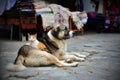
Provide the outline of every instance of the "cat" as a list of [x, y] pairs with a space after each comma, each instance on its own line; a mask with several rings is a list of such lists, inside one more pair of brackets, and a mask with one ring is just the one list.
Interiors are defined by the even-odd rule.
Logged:
[[[45, 51], [47, 51], [47, 52], [52, 54], [53, 53], [57, 50], [58, 50], [58, 46], [57, 48], [56, 44], [52, 43], [50, 39], [48, 37], [46, 33], [43, 34], [43, 36], [37, 39], [37, 33], [35, 34], [29, 34], [28, 32], [28, 41], [27, 45], [30, 45], [35, 48]], [[39, 39], [39, 40], [38, 41], [38, 39]]]
[[46, 45], [42, 42], [38, 40], [37, 39], [37, 33], [35, 34], [29, 34], [28, 32], [28, 41], [27, 45], [29, 45], [33, 47], [41, 50], [45, 50], [46, 51], [47, 50]]

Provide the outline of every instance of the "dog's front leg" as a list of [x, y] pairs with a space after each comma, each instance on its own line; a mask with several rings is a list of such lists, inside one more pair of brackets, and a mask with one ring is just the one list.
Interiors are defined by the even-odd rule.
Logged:
[[66, 54], [64, 57], [64, 58], [66, 61], [66, 62], [79, 61], [85, 61], [85, 59], [84, 58], [76, 57], [78, 56]]
[[74, 55], [81, 58], [86, 58], [88, 56], [80, 54], [76, 52], [71, 52], [68, 54]]

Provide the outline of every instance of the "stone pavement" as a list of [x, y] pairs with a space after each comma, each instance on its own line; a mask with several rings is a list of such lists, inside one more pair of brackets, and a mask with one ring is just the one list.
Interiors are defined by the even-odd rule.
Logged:
[[0, 63], [1, 61], [0, 68], [0, 80], [120, 80], [120, 34], [116, 33], [100, 33], [102, 34], [94, 33], [85, 33], [85, 34], [81, 36], [82, 35], [75, 36], [74, 38], [67, 40], [68, 46], [68, 51], [73, 51], [81, 53], [79, 54], [89, 55], [86, 59], [86, 61], [84, 62], [80, 62], [78, 66], [76, 67], [64, 67], [60, 68], [53, 65], [52, 66], [40, 67], [30, 67], [23, 71], [17, 72], [11, 72], [6, 70], [5, 67], [7, 64], [13, 62], [17, 55], [17, 53], [18, 49], [26, 42], [16, 41], [5, 41], [1, 40], [0, 43]]

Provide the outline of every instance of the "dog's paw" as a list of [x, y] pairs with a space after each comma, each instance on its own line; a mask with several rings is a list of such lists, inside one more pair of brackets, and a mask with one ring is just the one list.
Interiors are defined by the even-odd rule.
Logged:
[[74, 62], [73, 61], [72, 59], [66, 59], [65, 62], [70, 63]]
[[88, 57], [85, 55], [80, 55], [79, 57], [84, 58]]
[[84, 60], [85, 62], [85, 58], [79, 58], [79, 61], [83, 62]]
[[77, 67], [79, 64], [79, 62], [73, 62], [72, 65], [73, 63], [73, 67]]

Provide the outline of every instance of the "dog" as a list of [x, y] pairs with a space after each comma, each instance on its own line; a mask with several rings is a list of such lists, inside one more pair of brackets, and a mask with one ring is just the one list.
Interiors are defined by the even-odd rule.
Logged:
[[56, 51], [52, 53], [53, 55], [57, 57], [57, 58], [61, 60], [72, 61], [84, 61], [86, 57], [87, 56], [81, 55], [79, 53], [73, 52], [67, 52], [67, 51], [66, 47], [67, 49], [66, 45], [67, 47], [66, 40], [67, 39], [68, 39], [72, 37], [73, 36], [73, 32], [69, 30], [66, 26], [62, 25], [55, 27], [52, 29], [48, 31], [47, 36], [47, 40], [48, 40], [58, 48], [59, 49], [55, 50]]
[[49, 54], [50, 53], [55, 56], [59, 59], [65, 60], [67, 61], [71, 60], [72, 61], [84, 61], [85, 56], [81, 55], [80, 54], [75, 52], [71, 52], [71, 53], [66, 51], [66, 39], [68, 39], [72, 37], [73, 36], [73, 32], [69, 30], [66, 26], [62, 25], [59, 25], [51, 29], [45, 33], [44, 34], [41, 40], [40, 38], [38, 42], [36, 35], [37, 34], [31, 35], [29, 33], [28, 37], [30, 38], [28, 38], [31, 42], [31, 46], [35, 47], [35, 48], [39, 48], [41, 51], [40, 47], [38, 47], [38, 45], [40, 46], [42, 44], [39, 44], [40, 42], [44, 43], [45, 47], [46, 45], [46, 50]]
[[78, 61], [82, 61], [86, 60], [84, 59], [86, 56], [78, 54], [80, 53], [72, 52], [68, 52], [67, 53], [66, 48], [67, 43], [66, 45], [66, 39], [68, 39], [72, 37], [73, 37], [73, 32], [69, 30], [66, 26], [62, 25], [59, 25], [53, 28], [48, 31], [46, 31], [43, 35], [42, 39], [39, 38], [39, 41], [37, 39], [36, 34], [32, 35], [28, 35], [30, 36], [29, 39], [31, 42], [31, 46], [35, 47], [35, 48], [39, 48], [41, 51], [40, 47], [38, 47], [38, 45], [40, 46], [40, 44], [38, 43], [42, 42], [46, 47], [46, 50], [47, 52], [52, 54], [59, 58], [59, 59], [68, 60], [74, 61], [73, 60]]
[[[78, 54], [80, 53], [72, 52], [67, 52], [66, 49], [66, 39], [70, 39], [68, 38], [72, 37], [72, 32], [70, 31], [69, 30], [66, 26], [63, 25], [57, 26], [49, 30], [46, 34], [44, 38], [45, 38], [44, 42], [50, 42], [46, 45], [50, 45], [50, 44], [55, 47], [57, 48], [53, 48], [50, 46], [48, 47], [52, 48], [47, 50], [49, 50], [53, 49], [53, 51], [48, 51], [39, 49], [34, 46], [28, 45], [26, 45], [22, 46], [18, 52], [18, 55], [15, 60], [14, 64], [9, 64], [7, 67], [8, 70], [15, 71], [20, 71], [26, 69], [26, 66], [32, 66], [32, 67], [36, 66], [47, 65], [54, 64], [60, 67], [67, 66], [77, 66], [79, 62], [77, 61], [84, 61], [86, 56], [82, 55]], [[46, 40], [48, 41], [45, 41]]]
[[58, 66], [58, 67], [69, 66], [77, 66], [78, 64], [78, 62], [69, 63], [63, 62], [65, 61], [60, 61], [58, 58], [51, 54], [45, 51], [40, 50], [29, 45], [24, 45], [19, 49], [18, 54], [14, 62], [14, 64], [11, 63], [7, 65], [7, 70], [12, 71], [20, 71], [25, 69], [29, 66], [30, 67], [37, 67], [42, 66], [45, 65], [43, 66], [47, 65], [54, 64]]

